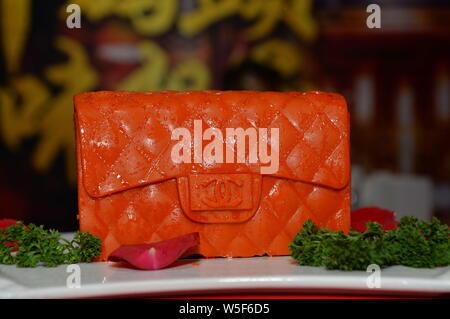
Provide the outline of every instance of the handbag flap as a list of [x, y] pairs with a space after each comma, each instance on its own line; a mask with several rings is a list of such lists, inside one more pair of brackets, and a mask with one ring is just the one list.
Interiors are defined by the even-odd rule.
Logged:
[[[207, 91], [186, 92], [168, 91], [140, 93], [118, 91], [114, 92], [102, 91], [75, 95], [75, 117], [77, 146], [82, 183], [90, 196], [99, 197], [136, 187], [175, 178], [204, 173], [220, 174], [235, 173], [249, 173], [267, 175], [315, 184], [335, 189], [342, 189], [349, 183], [350, 173], [349, 134], [349, 116], [344, 98], [337, 94], [317, 92], [295, 92]], [[227, 162], [226, 155], [227, 149], [236, 147], [236, 139], [226, 134], [228, 128], [254, 129], [255, 141], [260, 145], [250, 150], [247, 144], [246, 153], [255, 152], [256, 158], [244, 153], [244, 160], [238, 160], [239, 150], [233, 160]], [[173, 161], [172, 151], [176, 145], [180, 146], [180, 141], [173, 138], [172, 134], [176, 128], [186, 129], [191, 133], [192, 163]], [[202, 135], [210, 127], [223, 132], [223, 140], [214, 134], [214, 140], [223, 143], [223, 161], [203, 162], [202, 156], [213, 139]], [[264, 153], [273, 155], [274, 145], [278, 141], [278, 158], [261, 160]], [[195, 143], [201, 150], [195, 151]], [[276, 169], [268, 170], [269, 164]], [[217, 155], [217, 150], [210, 154]]]

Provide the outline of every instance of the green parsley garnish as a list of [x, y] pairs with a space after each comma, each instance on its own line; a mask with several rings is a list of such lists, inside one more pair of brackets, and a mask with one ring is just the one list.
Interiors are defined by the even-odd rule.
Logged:
[[[54, 229], [47, 230], [42, 226], [37, 226], [33, 224], [24, 225], [23, 222], [19, 222], [14, 225], [9, 226], [4, 229], [0, 229], [0, 263], [5, 264], [15, 264], [21, 267], [34, 267], [41, 265], [52, 267], [62, 264], [69, 264], [85, 262], [90, 262], [101, 253], [101, 239], [86, 232], [76, 232], [73, 240], [69, 241], [61, 237], [60, 233]], [[15, 243], [12, 247], [11, 243]]]
[[341, 231], [330, 231], [326, 228], [319, 228], [310, 220], [306, 221], [300, 231], [289, 245], [292, 257], [301, 265], [314, 266], [324, 266], [328, 269], [351, 270], [366, 270], [370, 264], [376, 264], [382, 268], [394, 265], [403, 265], [418, 268], [433, 268], [450, 264], [450, 242], [449, 238], [450, 232], [448, 226], [441, 224], [437, 218], [433, 218], [431, 222], [419, 220], [415, 217], [403, 217], [395, 230], [383, 230], [380, 224], [373, 222], [366, 223], [367, 230], [363, 233], [352, 231], [346, 235]]

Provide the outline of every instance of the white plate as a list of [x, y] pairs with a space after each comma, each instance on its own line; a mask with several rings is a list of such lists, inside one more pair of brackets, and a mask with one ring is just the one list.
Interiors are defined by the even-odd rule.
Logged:
[[144, 271], [127, 268], [122, 265], [110, 262], [100, 263], [80, 264], [80, 288], [67, 288], [68, 277], [73, 273], [67, 273], [67, 264], [53, 268], [38, 267], [33, 269], [27, 268], [19, 268], [13, 265], [0, 265], [0, 298], [60, 298], [122, 296], [139, 295], [156, 296], [225, 293], [309, 293], [353, 293], [376, 294], [439, 295], [450, 293], [450, 267], [431, 269], [416, 269], [400, 266], [386, 268], [381, 271], [381, 288], [368, 288], [366, 279], [372, 274], [362, 271], [330, 271], [317, 267], [305, 267], [294, 264], [292, 258], [287, 257], [262, 257], [227, 259], [223, 258], [217, 259], [183, 260], [169, 268], [153, 271]]

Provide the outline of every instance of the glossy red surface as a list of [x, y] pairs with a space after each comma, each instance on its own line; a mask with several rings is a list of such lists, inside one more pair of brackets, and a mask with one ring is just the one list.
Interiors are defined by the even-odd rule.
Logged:
[[[349, 118], [346, 103], [341, 95], [317, 92], [296, 93], [233, 91], [208, 91], [186, 92], [165, 91], [144, 93], [118, 92], [99, 92], [80, 94], [75, 97], [75, 114], [77, 145], [79, 213], [80, 229], [98, 235], [103, 241], [103, 250], [100, 260], [105, 260], [109, 253], [121, 245], [160, 241], [192, 232], [200, 232], [200, 246], [191, 252], [208, 257], [223, 256], [289, 255], [288, 244], [306, 219], [312, 219], [321, 226], [327, 226], [331, 229], [348, 231], [350, 224], [350, 183]], [[171, 150], [176, 141], [171, 140], [171, 131], [181, 127], [193, 131], [195, 120], [201, 120], [203, 130], [212, 127], [225, 131], [226, 128], [279, 128], [279, 170], [269, 174], [261, 173], [262, 161], [238, 163], [175, 163], [171, 157]], [[203, 148], [210, 141], [202, 140]]]

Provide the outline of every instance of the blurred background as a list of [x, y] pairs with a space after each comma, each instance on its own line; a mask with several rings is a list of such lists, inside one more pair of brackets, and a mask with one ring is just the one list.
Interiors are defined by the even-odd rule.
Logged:
[[[450, 58], [450, 1], [417, 0], [379, 1], [294, 0], [56, 0], [49, 1], [25, 0], [0, 0], [0, 218], [15, 218], [67, 231], [77, 229], [76, 172], [72, 116], [73, 112], [72, 98], [75, 93], [97, 90], [161, 90], [238, 89], [290, 91], [321, 90], [342, 93], [348, 100], [352, 123], [352, 165], [353, 207], [376, 205], [395, 210], [399, 216], [414, 215], [427, 219], [434, 215], [450, 224]], [[68, 28], [69, 4], [78, 4], [81, 9], [81, 28]], [[376, 3], [381, 10], [378, 20], [367, 7]]]

